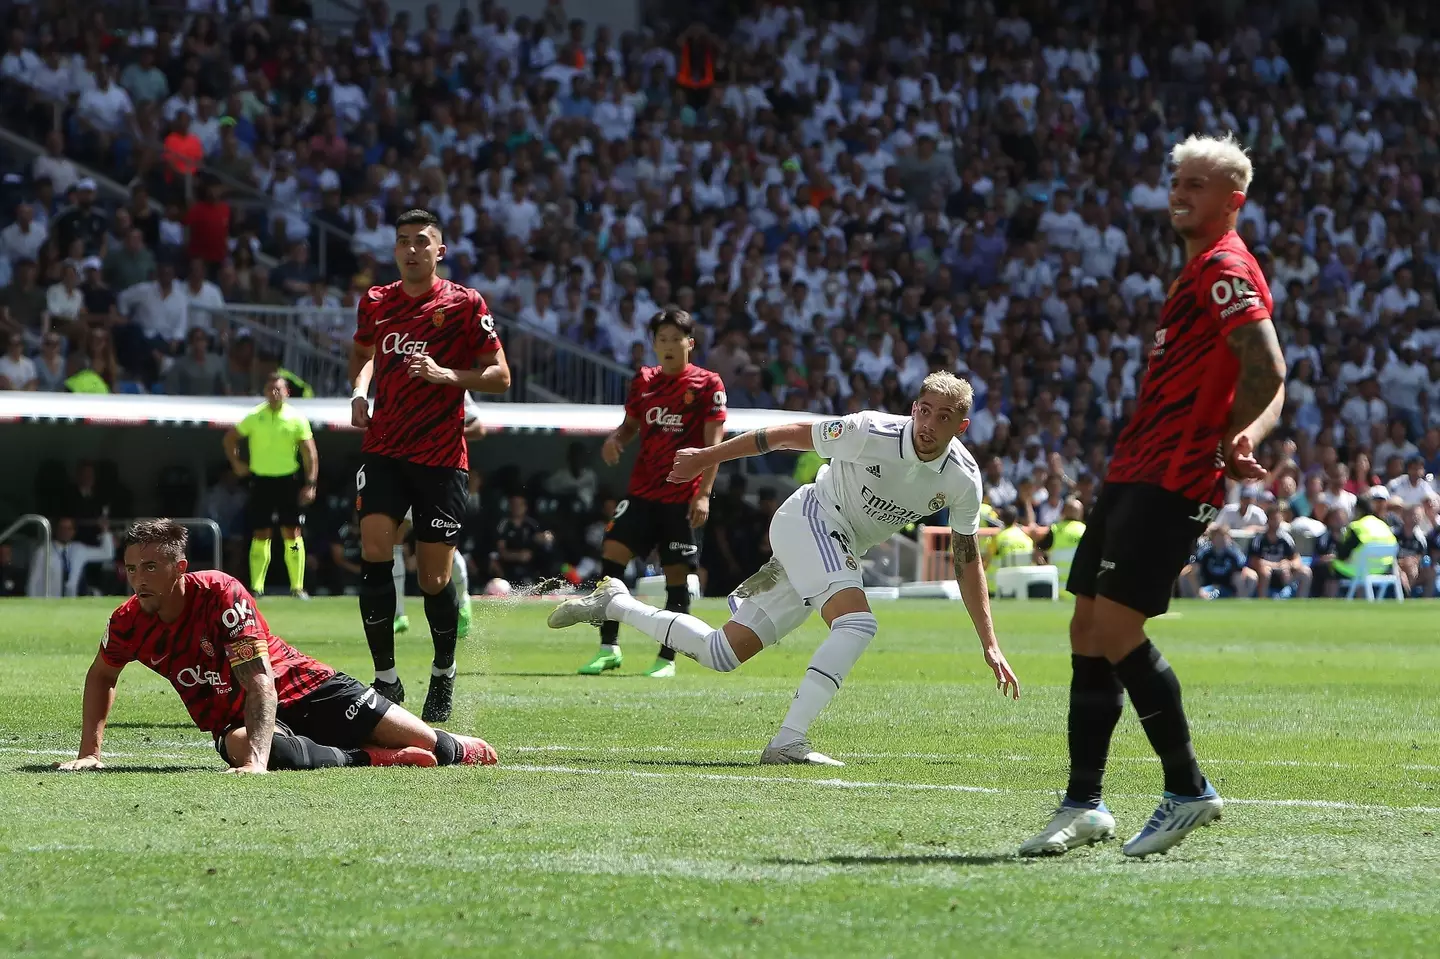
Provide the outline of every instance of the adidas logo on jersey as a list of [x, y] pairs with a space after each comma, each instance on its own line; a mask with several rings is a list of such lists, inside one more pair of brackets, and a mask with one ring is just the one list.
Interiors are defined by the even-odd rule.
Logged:
[[877, 464], [867, 467], [866, 471], [876, 477], [881, 477], [881, 467]]

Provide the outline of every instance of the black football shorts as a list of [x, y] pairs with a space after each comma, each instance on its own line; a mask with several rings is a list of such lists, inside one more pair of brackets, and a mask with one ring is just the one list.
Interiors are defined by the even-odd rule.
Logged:
[[652, 549], [657, 551], [662, 566], [684, 565], [693, 571], [698, 568], [699, 550], [695, 530], [690, 526], [688, 502], [668, 503], [631, 496], [619, 502], [604, 538], [622, 543], [634, 556], [647, 557]]
[[1106, 483], [1101, 489], [1075, 553], [1066, 588], [1077, 596], [1093, 598], [1101, 596], [1152, 618], [1167, 611], [1175, 583], [1193, 551], [1196, 540], [1218, 513], [1213, 506], [1196, 502], [1158, 486], [1144, 483]]

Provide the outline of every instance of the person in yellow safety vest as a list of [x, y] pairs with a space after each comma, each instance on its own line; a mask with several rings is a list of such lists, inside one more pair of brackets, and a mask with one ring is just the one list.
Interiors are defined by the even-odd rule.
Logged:
[[815, 482], [820, 468], [827, 462], [812, 450], [806, 450], [800, 456], [793, 471], [792, 477], [797, 484], [802, 486]]
[[[1398, 541], [1390, 525], [1376, 514], [1388, 503], [1389, 491], [1383, 486], [1374, 486], [1365, 494], [1357, 498], [1356, 510], [1359, 515], [1347, 526], [1343, 539], [1337, 544], [1336, 557], [1332, 564], [1332, 568], [1337, 576], [1346, 580], [1355, 578], [1358, 572], [1354, 563], [1348, 561], [1351, 556], [1366, 545], [1396, 545]], [[1369, 570], [1363, 571], [1364, 575], [1379, 575], [1388, 572], [1394, 564], [1392, 558], [1375, 563]]]
[[1079, 499], [1071, 498], [1063, 503], [1061, 518], [1051, 526], [1037, 544], [1037, 553], [1044, 552], [1049, 563], [1056, 566], [1062, 587], [1067, 581], [1075, 549], [1087, 526], [1083, 521], [1084, 508]]
[[999, 533], [992, 538], [994, 545], [994, 554], [987, 563], [986, 576], [992, 595], [994, 591], [994, 571], [1008, 564], [1009, 558], [1016, 555], [1030, 556], [1035, 548], [1032, 539], [1017, 525], [1018, 513], [1014, 506], [1006, 505], [997, 510], [1003, 527]]

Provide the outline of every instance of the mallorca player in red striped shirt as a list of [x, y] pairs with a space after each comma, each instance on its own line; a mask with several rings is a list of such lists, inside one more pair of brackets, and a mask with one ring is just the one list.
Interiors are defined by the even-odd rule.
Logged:
[[57, 767], [69, 771], [104, 768], [100, 748], [120, 673], [136, 660], [172, 683], [197, 726], [214, 737], [215, 747], [233, 773], [251, 773], [343, 766], [424, 766], [496, 763], [496, 753], [483, 740], [434, 730], [369, 687], [298, 651], [271, 633], [252, 596], [237, 579], [221, 571], [188, 572], [186, 528], [165, 518], [134, 523], [124, 535], [123, 560], [133, 595], [113, 613], [84, 683], [82, 737], [78, 758]]
[[1250, 160], [1235, 138], [1191, 137], [1173, 148], [1169, 210], [1172, 226], [1184, 243], [1187, 260], [1164, 305], [1133, 417], [1119, 436], [1107, 478], [1074, 555], [1067, 587], [1077, 598], [1070, 627], [1072, 671], [1069, 712], [1070, 778], [1064, 801], [1047, 828], [1020, 847], [1021, 854], [1054, 854], [1114, 836], [1115, 820], [1101, 800], [1101, 787], [1110, 741], [1128, 695], [1163, 769], [1165, 793], [1154, 815], [1124, 846], [1124, 855], [1139, 857], [1164, 852], [1220, 815], [1222, 800], [1198, 767], [1176, 675], [1146, 635], [1146, 620], [1166, 611], [1173, 586], [1198, 537], [1217, 517], [1227, 478], [1253, 481], [1265, 477], [1255, 453], [1283, 411], [1285, 364], [1271, 317], [1272, 302], [1264, 275], [1234, 228], [1254, 173]]
[[[487, 304], [478, 292], [437, 276], [437, 267], [446, 252], [437, 217], [425, 210], [410, 210], [397, 218], [394, 254], [401, 281], [371, 288], [359, 305], [350, 363], [353, 426], [365, 430], [361, 465], [356, 476], [356, 509], [360, 517], [361, 559], [360, 611], [376, 672], [374, 689], [395, 703], [404, 702], [405, 692], [395, 667], [395, 617], [397, 601], [392, 572], [399, 527], [413, 509], [417, 572], [435, 650], [422, 717], [427, 722], [442, 723], [451, 717], [460, 606], [453, 595], [452, 570], [468, 493], [468, 455], [464, 399], [467, 392], [504, 393], [510, 385], [510, 371]], [[367, 396], [373, 378], [376, 387], [373, 410]]]
[[[694, 346], [694, 320], [686, 310], [668, 309], [655, 314], [648, 325], [658, 366], [642, 368], [631, 382], [623, 423], [606, 440], [601, 454], [608, 465], [618, 464], [624, 446], [639, 434], [642, 444], [631, 473], [627, 496], [618, 503], [602, 547], [603, 575], [620, 580], [632, 558], [657, 551], [666, 578], [667, 610], [689, 613], [688, 575], [698, 569], [699, 547], [695, 530], [706, 523], [716, 471], [713, 467], [691, 481], [677, 485], [667, 480], [678, 449], [716, 446], [723, 437], [727, 398], [720, 375], [689, 363]], [[594, 676], [622, 665], [617, 623], [607, 622], [600, 626], [600, 652], [578, 672]], [[674, 649], [662, 645], [658, 659], [645, 673], [655, 679], [674, 676]]]

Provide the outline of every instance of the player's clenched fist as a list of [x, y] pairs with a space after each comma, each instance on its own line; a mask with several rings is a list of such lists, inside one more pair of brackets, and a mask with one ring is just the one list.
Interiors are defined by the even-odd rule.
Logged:
[[677, 450], [672, 468], [667, 478], [670, 483], [685, 483], [691, 481], [703, 471], [704, 464], [701, 458], [704, 450], [693, 448]]
[[98, 756], [84, 756], [73, 760], [57, 763], [55, 768], [60, 771], [78, 771], [99, 770], [105, 768], [103, 763]]
[[368, 398], [357, 396], [352, 398], [352, 427], [363, 430], [369, 427], [371, 420]]
[[454, 375], [451, 370], [441, 366], [428, 354], [421, 353], [410, 357], [405, 365], [407, 375], [412, 378], [418, 378], [434, 384], [451, 384], [454, 380]]

